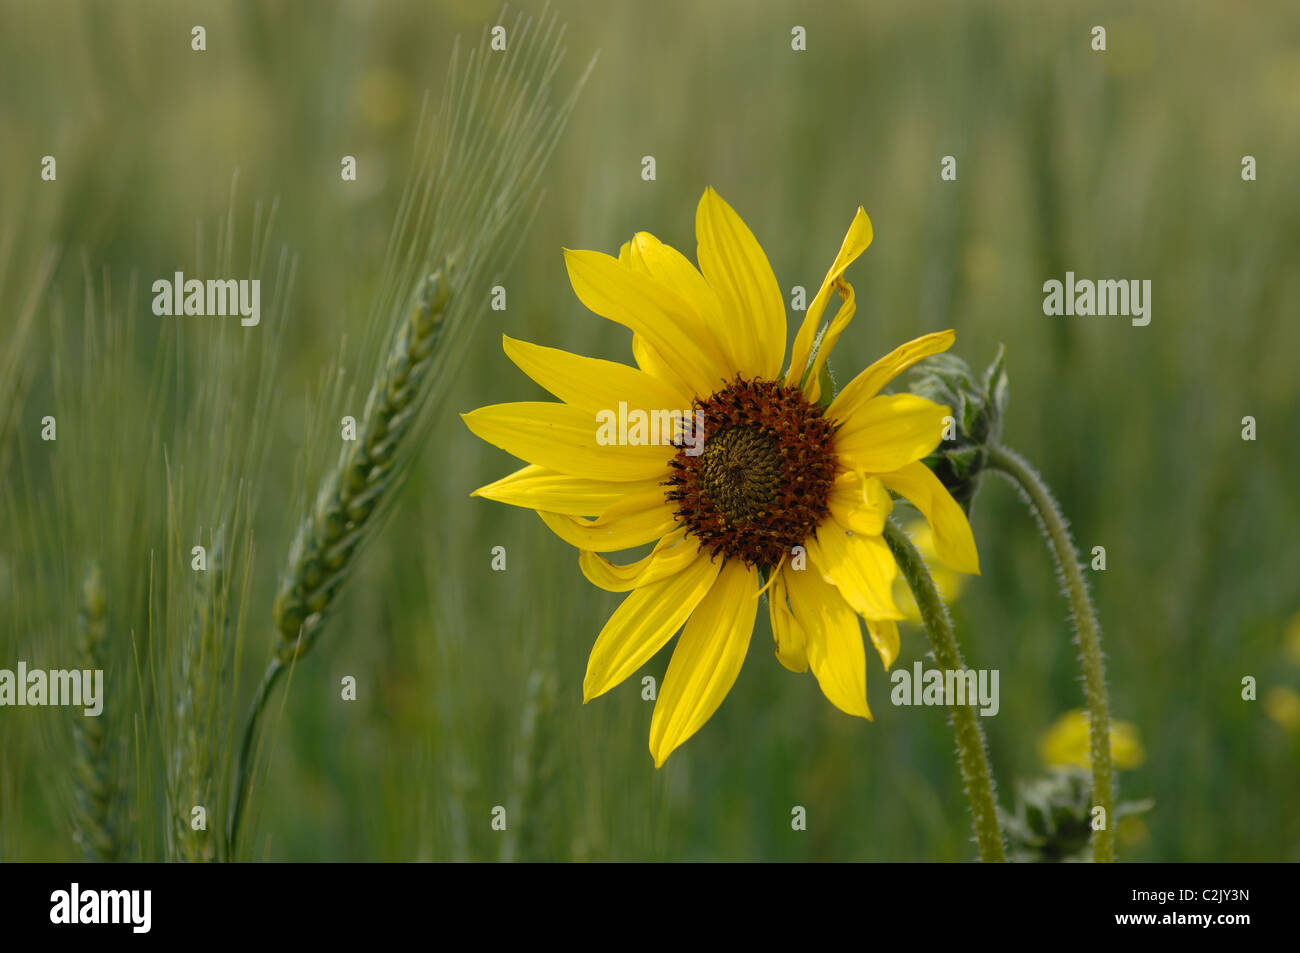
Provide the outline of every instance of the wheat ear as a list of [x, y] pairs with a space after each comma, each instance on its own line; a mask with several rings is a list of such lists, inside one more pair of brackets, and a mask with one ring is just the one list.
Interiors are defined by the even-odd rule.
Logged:
[[399, 328], [386, 363], [370, 388], [356, 441], [346, 441], [337, 464], [323, 481], [311, 512], [300, 525], [272, 611], [273, 624], [280, 641], [257, 691], [241, 745], [228, 836], [230, 850], [234, 850], [250, 781], [249, 770], [256, 728], [280, 673], [310, 649], [323, 626], [332, 603], [350, 573], [356, 555], [377, 530], [402, 481], [418, 440], [412, 438], [430, 390], [431, 372], [445, 325], [444, 318], [450, 295], [450, 262], [426, 279], [409, 317]]
[[170, 859], [193, 863], [212, 861], [216, 853], [207, 827], [196, 830], [191, 826], [189, 812], [192, 806], [209, 804], [213, 770], [212, 703], [216, 686], [211, 683], [219, 665], [229, 626], [224, 532], [219, 530], [213, 540], [209, 571], [197, 575], [194, 591], [193, 619], [180, 660], [181, 689], [176, 712], [176, 736], [169, 805], [172, 828], [169, 846]]
[[406, 438], [417, 420], [442, 329], [449, 292], [446, 274], [439, 272], [429, 276], [408, 321], [402, 325], [385, 366], [371, 388], [356, 441], [346, 441], [338, 463], [323, 483], [310, 516], [303, 522], [290, 553], [289, 566], [273, 605], [273, 624], [281, 640], [277, 656], [282, 665], [300, 657], [311, 647], [335, 596], [349, 574], [354, 557], [382, 521], [378, 518], [403, 478], [411, 444]]
[[[121, 846], [112, 822], [116, 791], [113, 784], [107, 737], [106, 716], [101, 713], [99, 717], [84, 716], [78, 719], [75, 727], [78, 834], [88, 859], [109, 862], [118, 860]], [[77, 620], [81, 666], [87, 673], [103, 669], [104, 644], [107, 630], [106, 598], [98, 565], [92, 563], [83, 582]]]

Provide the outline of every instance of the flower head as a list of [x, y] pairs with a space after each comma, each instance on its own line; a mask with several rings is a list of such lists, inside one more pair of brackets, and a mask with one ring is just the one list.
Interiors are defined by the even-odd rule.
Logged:
[[[929, 522], [939, 558], [957, 572], [978, 573], [978, 557], [965, 513], [921, 460], [939, 445], [948, 408], [913, 394], [881, 394], [882, 387], [918, 361], [952, 346], [953, 331], [930, 334], [903, 345], [861, 372], [827, 403], [821, 391], [827, 357], [855, 313], [854, 293], [843, 272], [872, 242], [872, 226], [861, 207], [803, 320], [784, 374], [787, 323], [782, 294], [764, 252], [740, 217], [710, 188], [699, 202], [696, 221], [698, 267], [648, 233], [639, 233], [614, 257], [593, 251], [565, 251], [571, 286], [590, 311], [632, 329], [636, 368], [505, 338], [505, 352], [522, 370], [561, 401], [491, 405], [463, 415], [473, 433], [530, 464], [474, 495], [534, 509], [556, 534], [579, 549], [579, 566], [593, 585], [629, 594], [598, 635], [588, 662], [583, 700], [600, 696], [635, 672], [681, 630], [654, 710], [649, 745], [657, 766], [708, 720], [728, 693], [744, 661], [760, 600], [766, 591], [777, 657], [790, 671], [812, 671], [830, 702], [849, 714], [871, 718], [866, 698], [866, 660], [860, 618], [886, 668], [898, 654], [898, 610], [890, 590], [899, 570], [881, 535], [895, 492], [911, 501]], [[653, 543], [653, 552], [629, 564], [614, 564], [602, 554]], [[832, 320], [821, 322], [833, 295], [841, 302]]]

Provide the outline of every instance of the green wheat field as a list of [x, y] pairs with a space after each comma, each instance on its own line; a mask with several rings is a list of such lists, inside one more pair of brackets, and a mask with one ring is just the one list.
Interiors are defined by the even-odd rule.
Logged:
[[[1011, 391], [1003, 439], [1037, 465], [1068, 515], [1082, 555], [1105, 546], [1106, 570], [1087, 570], [1103, 630], [1112, 717], [1131, 726], [1142, 748], [1118, 773], [1118, 801], [1151, 802], [1117, 829], [1120, 861], [1300, 861], [1300, 8], [1293, 3], [769, 2], [540, 3], [239, 1], [227, 4], [0, 0], [0, 668], [104, 669], [104, 714], [59, 707], [0, 707], [0, 860], [762, 860], [969, 861], [977, 855], [945, 710], [891, 705], [889, 675], [868, 659], [869, 724], [832, 708], [812, 678], [782, 669], [762, 610], [742, 673], [717, 714], [658, 771], [646, 749], [651, 712], [640, 678], [662, 679], [669, 651], [606, 696], [581, 704], [591, 643], [621, 598], [589, 585], [572, 550], [528, 511], [469, 497], [520, 464], [469, 433], [458, 414], [490, 403], [546, 398], [502, 353], [501, 335], [630, 363], [630, 332], [585, 310], [570, 289], [561, 248], [612, 252], [643, 229], [695, 259], [695, 203], [713, 185], [755, 231], [788, 301], [796, 284], [815, 292], [859, 204], [871, 215], [875, 241], [850, 271], [859, 307], [831, 362], [841, 382], [904, 340], [954, 327], [957, 354], [982, 369], [1004, 344]], [[1033, 520], [1009, 482], [986, 478], [970, 513], [983, 567], [950, 606], [967, 665], [1000, 671], [1000, 711], [982, 720], [1001, 806], [1011, 812], [1018, 784], [1045, 774], [1043, 736], [1084, 698], [1067, 605]], [[251, 785], [240, 840], [225, 843], [245, 719], [270, 658], [293, 653], [276, 628], [293, 545], [343, 447], [341, 419], [362, 419], [373, 380], [392, 373], [392, 337], [404, 323], [436, 335], [425, 401], [339, 578], [326, 624], [278, 680], [253, 743]], [[261, 279], [260, 319], [155, 315], [151, 284], [175, 275]], [[1078, 277], [1151, 280], [1151, 322], [1043, 314], [1043, 282]], [[931, 661], [924, 631], [905, 623], [898, 667]], [[425, 312], [433, 270], [452, 292], [445, 311]]]

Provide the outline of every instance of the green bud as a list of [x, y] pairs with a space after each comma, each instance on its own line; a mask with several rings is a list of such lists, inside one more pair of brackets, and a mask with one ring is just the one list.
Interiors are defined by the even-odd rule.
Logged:
[[[1092, 834], [1092, 785], [1090, 772], [1078, 767], [1055, 768], [1048, 775], [1018, 784], [1014, 810], [1009, 813], [999, 808], [1001, 824], [1008, 841], [1008, 860], [1020, 862], [1079, 862], [1091, 859], [1090, 845]], [[1107, 823], [1116, 824], [1123, 817], [1142, 813], [1154, 807], [1154, 801], [1141, 801], [1116, 804], [1113, 817]]]
[[940, 354], [927, 359], [914, 373], [909, 389], [914, 393], [952, 409], [957, 430], [954, 439], [946, 440], [924, 460], [965, 511], [969, 512], [987, 462], [989, 451], [999, 441], [1008, 395], [1004, 347], [1000, 346], [996, 357], [982, 377], [976, 375], [962, 359], [950, 353]]
[[1002, 816], [1003, 826], [1009, 842], [1009, 859], [1024, 862], [1057, 862], [1085, 859], [1091, 839], [1091, 780], [1087, 772], [1075, 768], [1055, 770], [1046, 776], [1018, 785], [1014, 813]]

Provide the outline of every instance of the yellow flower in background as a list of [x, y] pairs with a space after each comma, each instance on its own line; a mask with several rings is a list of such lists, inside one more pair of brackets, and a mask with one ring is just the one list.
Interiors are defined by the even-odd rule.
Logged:
[[[950, 605], [959, 597], [966, 584], [965, 576], [948, 568], [938, 557], [929, 525], [922, 518], [906, 524], [905, 529], [920, 553], [945, 604]], [[895, 602], [907, 621], [919, 625], [922, 621], [919, 608], [905, 579], [900, 576], [894, 580], [893, 591]]]
[[[1040, 755], [1048, 766], [1078, 766], [1086, 769], [1090, 767], [1089, 725], [1087, 714], [1083, 709], [1074, 709], [1061, 716], [1045, 734], [1040, 743]], [[1145, 761], [1146, 754], [1141, 742], [1137, 727], [1131, 723], [1113, 721], [1110, 734], [1112, 762], [1116, 769], [1125, 770], [1136, 768]]]
[[1300, 665], [1300, 611], [1292, 616], [1285, 628], [1283, 638], [1283, 648], [1284, 654], [1292, 664]]
[[[463, 416], [470, 431], [530, 464], [474, 495], [535, 510], [556, 534], [579, 549], [579, 566], [593, 585], [629, 594], [595, 639], [584, 681], [584, 702], [600, 696], [634, 673], [681, 631], [656, 702], [649, 747], [657, 767], [712, 716], [730, 690], [745, 658], [762, 593], [766, 590], [778, 659], [793, 672], [812, 671], [828, 700], [848, 714], [869, 718], [861, 618], [886, 668], [900, 649], [896, 621], [903, 617], [891, 594], [898, 568], [881, 534], [896, 492], [911, 501], [929, 522], [942, 561], [959, 572], [978, 573], [977, 549], [965, 514], [921, 460], [939, 444], [947, 408], [911, 394], [881, 395], [882, 387], [915, 363], [953, 345], [954, 331], [930, 334], [903, 345], [861, 372], [822, 409], [821, 378], [826, 359], [855, 312], [854, 291], [842, 274], [872, 241], [871, 224], [861, 207], [801, 325], [784, 375], [787, 321], [782, 293], [765, 254], [743, 220], [710, 188], [696, 209], [697, 267], [680, 253], [643, 231], [623, 246], [617, 258], [594, 251], [564, 251], [569, 277], [579, 299], [594, 313], [632, 329], [635, 367], [504, 338], [505, 352], [522, 370], [561, 401], [488, 405]], [[644, 424], [676, 410], [689, 425], [664, 442], [648, 439]], [[655, 543], [652, 553], [629, 564], [615, 564], [601, 554]], [[838, 311], [819, 335], [821, 320], [833, 293], [842, 299]]]
[[[1277, 686], [1270, 689], [1262, 699], [1265, 712], [1276, 723], [1289, 732], [1300, 733], [1300, 693], [1287, 686]], [[1296, 613], [1289, 620], [1284, 628], [1282, 640], [1282, 650], [1284, 658], [1293, 665], [1300, 665], [1300, 613]]]
[[1264, 707], [1268, 716], [1280, 726], [1291, 732], [1300, 732], [1300, 694], [1288, 687], [1281, 686], [1270, 689], [1263, 698]]

